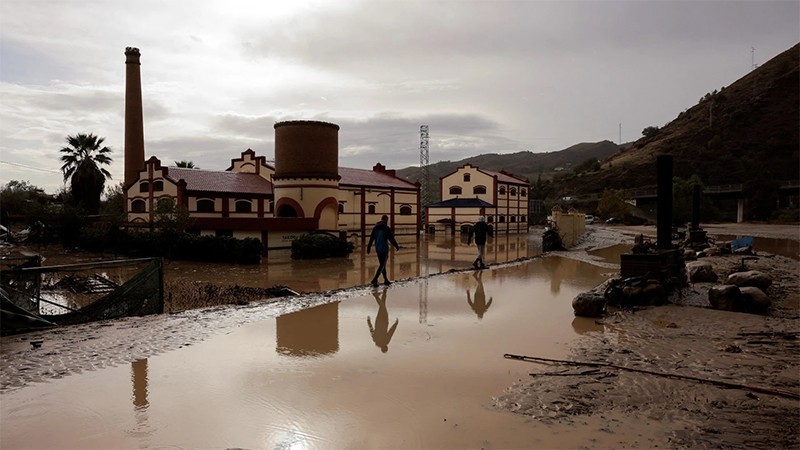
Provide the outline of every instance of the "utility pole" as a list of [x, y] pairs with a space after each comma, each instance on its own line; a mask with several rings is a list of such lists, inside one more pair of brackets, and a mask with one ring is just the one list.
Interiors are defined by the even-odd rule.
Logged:
[[618, 145], [620, 145], [621, 147], [622, 141], [621, 135], [622, 133], [622, 125], [623, 124], [619, 123], [619, 136]]

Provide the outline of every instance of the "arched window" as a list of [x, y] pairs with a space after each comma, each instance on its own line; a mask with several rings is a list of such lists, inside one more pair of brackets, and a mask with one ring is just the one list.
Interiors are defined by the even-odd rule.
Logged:
[[501, 186], [499, 189], [499, 193], [500, 195], [504, 195], [506, 194], [506, 190], [505, 186]]
[[481, 185], [480, 185], [473, 187], [473, 194], [486, 194], [486, 187]]
[[214, 212], [215, 210], [215, 202], [210, 199], [199, 199], [197, 202], [197, 212], [205, 213]]
[[146, 204], [144, 200], [142, 199], [136, 199], [132, 201], [131, 206], [131, 211], [134, 213], [142, 213], [146, 212]]
[[525, 216], [521, 216], [520, 219], [520, 221], [524, 223], [525, 221], [526, 223], [526, 218]]
[[510, 196], [516, 196], [517, 192], [516, 188], [511, 188], [509, 194], [510, 192]]
[[493, 223], [494, 221], [494, 216], [489, 215], [487, 219], [488, 223]]
[[465, 173], [463, 176], [463, 181], [465, 182], [469, 182], [471, 178], [470, 174], [469, 173]]
[[454, 186], [449, 188], [449, 194], [452, 195], [458, 195], [462, 194], [462, 188], [459, 186]]
[[516, 221], [516, 216], [510, 216], [510, 221], [511, 223], [515, 223]]
[[344, 207], [345, 207], [343, 202], [340, 202], [338, 205], [338, 210], [339, 214], [343, 214], [344, 212]]
[[156, 192], [160, 192], [164, 190], [164, 184], [162, 180], [158, 180], [153, 182], [153, 191]]
[[499, 222], [501, 223], [505, 223], [505, 216], [501, 216], [503, 215], [499, 216]]
[[375, 204], [369, 204], [368, 207], [368, 213], [371, 214], [375, 214], [376, 209]]
[[240, 213], [248, 213], [252, 212], [252, 201], [245, 199], [240, 199], [235, 201], [235, 212]]
[[412, 215], [412, 210], [411, 206], [407, 205], [402, 205], [400, 208], [400, 215]]
[[175, 210], [175, 202], [172, 198], [168, 197], [163, 197], [158, 200], [156, 204], [156, 212], [171, 212]]
[[140, 193], [145, 193], [149, 192], [149, 182], [145, 181], [144, 181], [140, 183], [139, 186]]
[[280, 217], [285, 217], [289, 218], [298, 217], [298, 214], [294, 207], [288, 204], [284, 204], [278, 209], [278, 213], [277, 216]]
[[520, 195], [523, 197], [526, 197], [527, 196], [527, 192], [526, 189], [521, 189], [520, 191]]

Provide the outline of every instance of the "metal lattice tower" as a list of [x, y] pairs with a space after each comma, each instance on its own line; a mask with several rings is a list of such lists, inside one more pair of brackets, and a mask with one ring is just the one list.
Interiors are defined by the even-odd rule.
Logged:
[[[424, 227], [426, 223], [426, 212], [424, 208], [431, 203], [430, 194], [429, 151], [429, 125], [420, 125], [420, 167], [419, 180], [421, 189], [419, 206], [420, 210], [421, 227]], [[423, 279], [419, 285], [419, 323], [423, 324], [427, 323], [428, 291], [428, 272], [427, 249], [428, 241], [421, 245], [424, 250], [420, 252], [420, 267], [424, 267]], [[423, 230], [423, 237], [427, 231]]]
[[421, 202], [420, 207], [423, 208], [430, 203], [430, 185], [429, 162], [429, 125], [420, 125], [420, 168]]

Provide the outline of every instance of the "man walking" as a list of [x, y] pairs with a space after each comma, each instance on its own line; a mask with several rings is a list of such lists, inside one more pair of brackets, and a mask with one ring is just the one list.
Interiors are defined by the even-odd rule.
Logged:
[[487, 268], [483, 260], [487, 234], [493, 237], [493, 230], [486, 224], [484, 216], [480, 216], [474, 226], [470, 230], [468, 236], [468, 245], [470, 245], [474, 234], [474, 236], [478, 254], [476, 259], [473, 263], [473, 267], [476, 269], [482, 269]]
[[369, 254], [373, 243], [375, 243], [375, 248], [378, 259], [379, 265], [374, 277], [371, 282], [372, 286], [377, 286], [379, 275], [383, 276], [385, 285], [391, 284], [387, 276], [386, 269], [386, 264], [388, 257], [390, 243], [398, 250], [400, 248], [394, 237], [391, 229], [388, 225], [388, 215], [383, 215], [380, 220], [373, 228], [367, 247], [367, 254]]

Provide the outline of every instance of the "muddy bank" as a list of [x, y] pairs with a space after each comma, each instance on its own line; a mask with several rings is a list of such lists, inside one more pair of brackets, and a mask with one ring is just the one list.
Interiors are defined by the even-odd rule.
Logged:
[[[685, 379], [677, 379], [610, 368], [531, 364], [531, 378], [518, 381], [496, 400], [495, 406], [555, 426], [569, 426], [579, 433], [603, 432], [612, 435], [630, 432], [631, 426], [660, 431], [636, 442], [620, 439], [618, 446], [640, 448], [797, 448], [800, 444], [800, 314], [800, 271], [797, 260], [759, 252], [759, 259], [745, 261], [747, 268], [764, 271], [774, 279], [768, 292], [774, 304], [766, 316], [713, 310], [709, 308], [707, 292], [714, 283], [695, 283], [673, 296], [671, 305], [615, 312], [596, 322], [598, 329], [584, 334], [571, 349], [571, 361], [596, 362], [747, 386], [759, 386], [776, 393], [755, 392], [746, 388], [727, 388]], [[652, 228], [592, 227], [575, 250], [562, 255], [591, 262], [597, 259], [589, 253], [595, 248], [633, 241], [635, 234], [654, 235]], [[747, 227], [743, 231], [733, 226], [717, 227], [728, 235], [753, 235], [797, 239], [797, 227]], [[728, 255], [707, 258], [722, 280], [742, 263], [741, 257]]]

